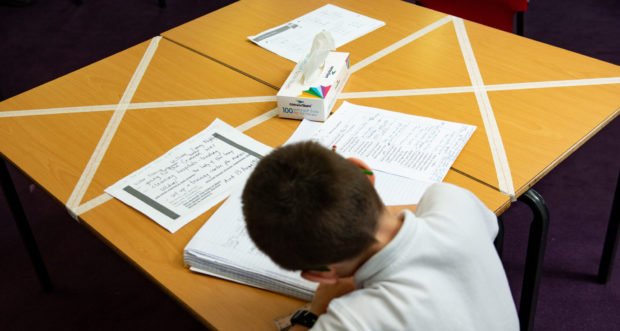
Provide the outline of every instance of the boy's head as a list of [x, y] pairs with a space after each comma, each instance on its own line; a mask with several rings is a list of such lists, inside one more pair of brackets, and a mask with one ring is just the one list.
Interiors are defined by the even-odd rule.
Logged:
[[309, 141], [280, 147], [263, 158], [257, 165], [247, 182], [242, 197], [244, 214], [248, 231], [255, 244], [275, 262], [285, 269], [302, 270], [324, 266], [354, 258], [365, 252], [375, 241], [375, 233], [379, 219], [384, 207], [371, 182], [358, 166], [346, 159], [314, 142]]

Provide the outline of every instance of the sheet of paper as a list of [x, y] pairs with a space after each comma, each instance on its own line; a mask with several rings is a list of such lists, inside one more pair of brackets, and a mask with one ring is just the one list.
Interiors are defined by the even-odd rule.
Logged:
[[312, 138], [327, 146], [337, 145], [337, 152], [346, 157], [355, 157], [365, 161], [374, 170], [378, 170], [412, 179], [434, 182], [441, 182], [458, 155], [475, 130], [475, 126], [445, 121], [395, 112], [343, 102], [341, 106], [320, 128]]
[[412, 179], [392, 174], [378, 170], [373, 171], [375, 178], [375, 188], [379, 195], [385, 205], [405, 205], [418, 204], [427, 188], [434, 182], [428, 181]]
[[[389, 205], [402, 205], [417, 204], [426, 190], [433, 182], [429, 181], [412, 179], [392, 174], [382, 171], [373, 169], [375, 176], [375, 187], [384, 204]], [[287, 141], [286, 144], [312, 139], [315, 134], [323, 124], [322, 122], [315, 122], [304, 119], [300, 124], [296, 130]], [[325, 145], [325, 147], [331, 148], [331, 145]]]
[[315, 35], [323, 30], [329, 31], [334, 39], [337, 48], [384, 25], [384, 22], [358, 14], [331, 4], [328, 4], [289, 22], [253, 36], [248, 37], [251, 41], [268, 50], [295, 62], [302, 60], [309, 52]]
[[174, 232], [227, 197], [233, 188], [243, 184], [260, 158], [272, 149], [248, 137], [217, 118], [209, 127], [169, 151], [162, 156], [117, 182], [104, 191], [146, 215], [169, 231]]

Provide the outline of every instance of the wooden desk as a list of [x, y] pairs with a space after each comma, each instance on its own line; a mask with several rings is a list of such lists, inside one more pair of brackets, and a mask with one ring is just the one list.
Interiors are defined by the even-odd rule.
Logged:
[[[516, 196], [523, 194], [543, 176], [619, 114], [620, 101], [620, 67], [465, 20], [464, 25], [503, 142]], [[343, 98], [356, 103], [425, 116], [473, 124], [479, 127], [453, 167], [458, 170], [499, 189], [498, 177], [486, 131], [454, 25], [450, 21], [354, 73], [345, 87]], [[293, 63], [251, 43], [247, 37], [291, 20], [321, 6], [328, 2], [296, 3], [274, 0], [267, 1], [241, 0], [231, 5], [163, 33], [164, 37], [226, 64], [279, 88], [293, 67]], [[441, 13], [400, 1], [378, 6], [374, 1], [354, 1], [342, 0], [329, 3], [384, 21], [386, 25], [338, 49], [351, 53], [351, 68], [364, 59], [446, 16]], [[382, 92], [395, 90], [410, 96], [386, 97]]]
[[162, 36], [257, 78], [278, 89], [287, 78], [295, 63], [259, 47], [246, 38], [285, 23], [329, 3], [389, 23], [364, 37], [359, 38], [343, 46], [337, 50], [351, 53], [350, 61], [352, 65], [396, 42], [412, 33], [436, 21], [446, 15], [429, 11], [398, 0], [387, 0], [379, 3], [367, 0], [341, 0], [329, 1], [325, 0], [298, 2], [275, 0], [258, 1], [254, 0], [241, 0], [228, 6], [163, 33]]
[[[341, 1], [332, 2], [338, 6], [387, 22], [385, 26], [340, 48], [351, 53], [352, 74], [340, 98], [359, 104], [476, 125], [478, 128], [454, 164], [453, 169], [513, 197], [521, 197], [534, 210], [535, 218], [530, 236], [522, 300], [520, 310], [522, 329], [532, 328], [537, 291], [545, 245], [548, 216], [544, 200], [529, 188], [620, 113], [620, 67], [474, 23], [450, 18], [443, 14], [403, 2], [392, 2], [381, 7], [372, 1]], [[163, 33], [165, 37], [278, 88], [284, 81], [293, 66], [291, 62], [252, 44], [245, 38], [291, 20], [321, 6], [323, 2], [308, 5], [275, 0], [268, 1], [242, 0], [230, 6]], [[385, 56], [366, 62], [368, 58], [383, 50], [390, 50]], [[429, 27], [434, 27], [413, 40], [415, 33]], [[409, 41], [398, 48], [391, 49], [398, 41]]]
[[[149, 43], [143, 43], [125, 51], [0, 103], [0, 110], [7, 112], [0, 114], [2, 153], [62, 203], [66, 202], [108, 123], [112, 114]], [[133, 109], [127, 111], [82, 202], [86, 202], [102, 194], [103, 189], [208, 126], [216, 116], [235, 127], [274, 108], [275, 102], [254, 103], [185, 107], [164, 107]], [[165, 40], [161, 41], [131, 103], [267, 96], [274, 94], [272, 89]], [[108, 110], [95, 111], [88, 109], [100, 105]], [[61, 109], [51, 109], [52, 114], [45, 115], [47, 108], [62, 107]], [[79, 109], [67, 109], [67, 107], [83, 107]]]
[[[152, 160], [207, 126], [216, 116], [236, 127], [275, 108], [274, 101], [204, 106], [176, 107], [145, 103], [264, 96], [271, 96], [276, 92], [268, 87], [166, 40], [161, 40], [131, 102], [140, 108], [128, 108], [80, 204], [74, 211], [82, 222], [118, 252], [159, 284], [207, 325], [225, 330], [254, 329], [273, 329], [273, 319], [297, 308], [303, 302], [288, 297], [191, 272], [184, 267], [182, 249], [217, 207], [213, 208], [172, 235], [140, 213], [114, 199], [105, 198], [103, 189]], [[66, 204], [110, 119], [149, 43], [143, 43], [27, 92], [0, 103], [0, 152], [60, 202]], [[246, 134], [274, 147], [284, 142], [300, 122], [274, 117], [248, 129]], [[509, 206], [509, 199], [491, 188], [451, 170], [445, 180], [474, 191], [498, 215]], [[94, 202], [91, 209], [81, 207]]]

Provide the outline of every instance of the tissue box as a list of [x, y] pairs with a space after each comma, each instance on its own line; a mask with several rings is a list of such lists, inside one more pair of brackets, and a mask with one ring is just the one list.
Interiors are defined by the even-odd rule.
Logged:
[[277, 94], [278, 112], [279, 116], [283, 118], [301, 119], [304, 118], [317, 121], [324, 121], [328, 116], [333, 106], [349, 75], [349, 53], [341, 52], [330, 52], [326, 58], [321, 73], [308, 84], [304, 85], [302, 76], [303, 68], [309, 56], [297, 64]]

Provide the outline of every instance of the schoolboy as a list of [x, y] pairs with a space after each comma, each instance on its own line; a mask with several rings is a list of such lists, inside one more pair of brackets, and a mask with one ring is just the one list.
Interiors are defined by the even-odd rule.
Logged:
[[505, 274], [493, 244], [498, 229], [495, 215], [470, 192], [449, 184], [435, 184], [428, 188], [414, 213], [406, 209], [396, 214], [384, 206], [374, 188], [374, 177], [365, 163], [356, 159], [346, 159], [314, 142], [303, 142], [278, 148], [261, 160], [249, 178], [243, 193], [243, 210], [249, 234], [258, 247], [280, 266], [290, 270], [301, 270], [302, 277], [320, 283], [308, 312], [298, 312], [292, 320], [293, 330], [310, 328], [316, 330], [519, 330], [518, 319]]

